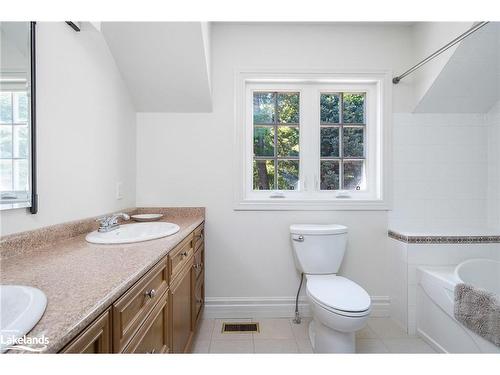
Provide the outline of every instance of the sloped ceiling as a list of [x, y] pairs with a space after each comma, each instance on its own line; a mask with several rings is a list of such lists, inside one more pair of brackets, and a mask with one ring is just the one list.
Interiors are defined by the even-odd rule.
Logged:
[[461, 42], [429, 89], [417, 105], [414, 112], [423, 113], [487, 113], [499, 99], [500, 89], [500, 22], [491, 22]]
[[210, 81], [209, 24], [199, 22], [102, 22], [100, 27], [130, 92], [137, 112], [211, 112], [212, 106], [211, 85]]

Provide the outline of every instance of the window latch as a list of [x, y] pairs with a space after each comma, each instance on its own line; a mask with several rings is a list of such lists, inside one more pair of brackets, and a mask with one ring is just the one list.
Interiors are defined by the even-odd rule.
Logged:
[[336, 197], [339, 198], [350, 198], [351, 196], [349, 191], [347, 190], [339, 190], [338, 192], [337, 190]]
[[285, 194], [283, 192], [277, 191], [276, 192], [272, 192], [270, 196], [270, 198], [279, 198], [277, 199], [281, 198], [285, 198]]

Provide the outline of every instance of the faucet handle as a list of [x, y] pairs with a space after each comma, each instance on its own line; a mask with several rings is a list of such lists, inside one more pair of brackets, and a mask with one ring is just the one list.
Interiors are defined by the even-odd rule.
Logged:
[[107, 224], [105, 223], [109, 222], [109, 217], [103, 216], [104, 217], [97, 218], [95, 221], [101, 224]]

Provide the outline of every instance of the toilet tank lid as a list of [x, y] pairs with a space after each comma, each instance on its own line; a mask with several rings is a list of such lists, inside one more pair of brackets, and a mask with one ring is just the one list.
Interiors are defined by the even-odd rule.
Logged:
[[348, 229], [346, 226], [335, 224], [294, 224], [290, 226], [290, 234], [314, 235], [318, 235], [337, 234], [347, 233]]

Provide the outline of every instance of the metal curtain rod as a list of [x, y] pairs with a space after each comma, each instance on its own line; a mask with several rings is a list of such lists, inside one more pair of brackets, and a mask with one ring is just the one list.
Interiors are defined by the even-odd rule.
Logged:
[[393, 78], [392, 83], [397, 84], [405, 77], [413, 72], [445, 51], [461, 41], [478, 30], [490, 22], [486, 21], [484, 22], [479, 22], [473, 26], [465, 32], [454, 39], [447, 44], [436, 51], [400, 75]]
[[80, 28], [75, 22], [71, 21], [65, 21], [67, 25], [68, 25], [76, 32], [80, 32], [81, 30]]

